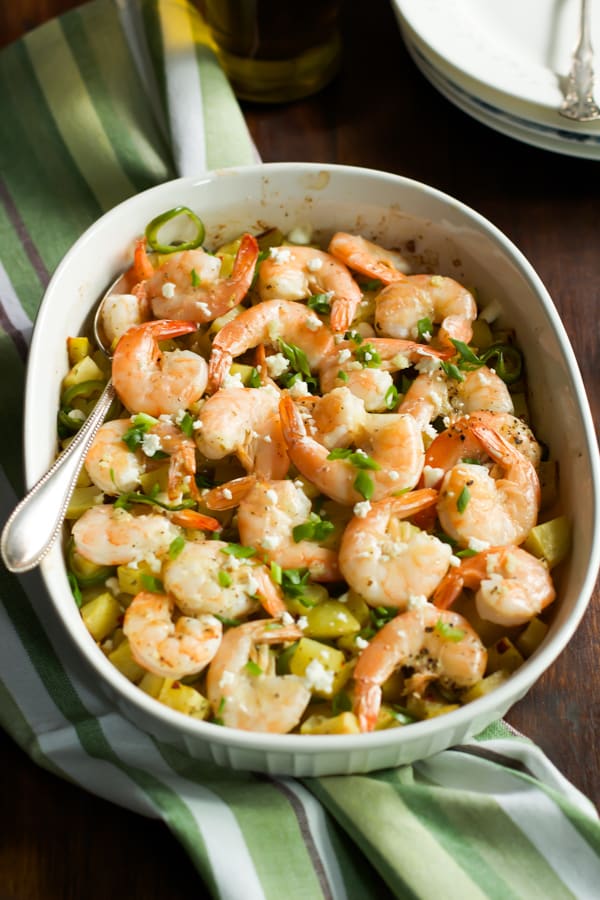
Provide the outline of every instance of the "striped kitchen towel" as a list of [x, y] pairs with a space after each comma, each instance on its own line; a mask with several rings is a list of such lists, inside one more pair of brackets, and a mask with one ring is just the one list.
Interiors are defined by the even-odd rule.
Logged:
[[[35, 762], [92, 792], [139, 813], [163, 819], [188, 852], [209, 891], [216, 897], [251, 900], [375, 898], [593, 898], [600, 883], [600, 827], [592, 804], [560, 775], [538, 748], [499, 723], [471, 742], [413, 765], [366, 775], [297, 780], [223, 770], [197, 761], [137, 730], [104, 699], [68, 651], [37, 571], [18, 578], [0, 570], [0, 722]], [[180, 0], [137, 2], [96, 0], [33, 32], [0, 53], [0, 111], [4, 134], [0, 146], [0, 387], [4, 423], [0, 473], [3, 522], [23, 492], [20, 439], [25, 368], [32, 323], [49, 277], [68, 248], [95, 219], [124, 198], [177, 175], [255, 161], [256, 154], [237, 103], [205, 39], [204, 27], [193, 7]], [[273, 834], [286, 854], [273, 854]]]

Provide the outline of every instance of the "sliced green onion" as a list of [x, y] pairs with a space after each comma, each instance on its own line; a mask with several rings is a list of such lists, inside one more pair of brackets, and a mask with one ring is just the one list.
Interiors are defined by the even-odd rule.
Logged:
[[349, 381], [349, 377], [347, 373], [342, 370], [340, 370], [337, 374], [337, 379], [340, 380], [345, 383]]
[[292, 532], [294, 541], [297, 543], [304, 540], [315, 541], [323, 541], [333, 531], [335, 526], [329, 521], [322, 519], [313, 513], [308, 521], [294, 527]]
[[440, 616], [434, 627], [436, 632], [441, 636], [453, 642], [460, 642], [465, 636], [465, 631], [462, 629], [444, 622]]
[[[519, 380], [521, 376], [523, 362], [521, 353], [517, 348], [512, 345], [506, 344], [494, 344], [484, 352], [481, 358], [485, 364], [490, 366], [503, 381], [507, 384], [511, 384]], [[496, 362], [491, 362], [494, 358]]]
[[201, 281], [200, 277], [196, 271], [197, 270], [193, 267], [190, 274], [191, 282], [191, 283], [193, 287], [197, 287], [200, 285]]
[[215, 617], [224, 625], [227, 627], [236, 627], [242, 624], [241, 620], [233, 618], [229, 618], [216, 613], [214, 613]]
[[[161, 254], [166, 254], [194, 249], [200, 246], [205, 237], [205, 228], [202, 222], [194, 212], [188, 208], [181, 206], [167, 211], [154, 218], [147, 226], [145, 234], [147, 242], [151, 249]], [[176, 244], [164, 244], [159, 241], [158, 235], [161, 228], [168, 222], [181, 215], [185, 215], [196, 228], [196, 233], [193, 239]]]
[[332, 293], [322, 293], [320, 294], [313, 295], [308, 298], [307, 303], [308, 307], [319, 314], [328, 315], [331, 310], [331, 303]]
[[74, 598], [77, 606], [80, 608], [82, 605], [82, 597], [77, 578], [74, 573], [69, 571], [67, 574], [68, 581]]
[[277, 584], [281, 585], [283, 576], [282, 571], [282, 567], [276, 562], [272, 561], [270, 565], [270, 572], [272, 581]]
[[232, 582], [232, 578], [227, 571], [220, 569], [217, 576], [218, 580], [220, 586], [225, 588], [230, 586]]
[[465, 380], [463, 375], [456, 364], [449, 362], [441, 361], [440, 365], [443, 370], [449, 378], [456, 380], [461, 382]]
[[250, 547], [235, 543], [229, 543], [225, 548], [221, 548], [221, 552], [228, 555], [238, 558], [248, 558], [257, 554], [255, 548]]
[[154, 576], [143, 572], [140, 576], [140, 582], [146, 590], [155, 593], [164, 593], [164, 587], [161, 581]]
[[261, 378], [257, 368], [253, 367], [251, 371], [249, 376], [248, 383], [251, 388], [261, 388]]
[[356, 358], [364, 368], [379, 368], [381, 365], [381, 356], [370, 343], [366, 343], [356, 348], [355, 353]]
[[71, 407], [74, 399], [79, 398], [88, 399], [95, 393], [101, 393], [105, 387], [105, 382], [100, 380], [89, 380], [72, 385], [63, 392], [61, 396], [61, 407]]
[[391, 411], [395, 409], [398, 403], [399, 397], [398, 391], [395, 385], [392, 384], [387, 390], [384, 397], [384, 403], [387, 409]]
[[327, 456], [327, 460], [336, 460], [341, 459], [346, 460], [359, 469], [380, 470], [380, 465], [371, 457], [361, 451], [354, 451], [349, 448], [334, 448]]
[[464, 513], [470, 499], [470, 493], [468, 488], [465, 484], [457, 500], [456, 505], [457, 509], [460, 514]]
[[154, 505], [172, 512], [187, 509], [196, 508], [197, 504], [195, 500], [191, 499], [184, 499], [178, 504], [169, 504], [159, 501], [153, 497], [137, 492], [130, 492], [119, 495], [114, 504], [115, 508], [121, 508], [128, 509], [131, 505], [136, 504]]
[[480, 366], [484, 364], [481, 358], [477, 356], [465, 342], [455, 339], [451, 339], [451, 342], [455, 347], [461, 358], [461, 362], [463, 360], [476, 366]]
[[182, 431], [186, 437], [191, 438], [193, 435], [193, 428], [194, 420], [191, 414], [186, 411], [186, 412], [179, 422], [179, 426]]
[[257, 676], [263, 674], [262, 668], [252, 660], [248, 660], [245, 666], [246, 670], [251, 674]]
[[354, 489], [366, 500], [370, 500], [374, 493], [374, 483], [371, 477], [363, 470], [359, 470], [353, 484]]
[[168, 553], [170, 559], [175, 559], [179, 556], [182, 551], [184, 547], [186, 542], [183, 535], [179, 535], [171, 542], [169, 546]]
[[430, 318], [425, 317], [418, 320], [417, 325], [417, 335], [420, 342], [427, 335], [431, 336], [433, 329], [433, 324]]

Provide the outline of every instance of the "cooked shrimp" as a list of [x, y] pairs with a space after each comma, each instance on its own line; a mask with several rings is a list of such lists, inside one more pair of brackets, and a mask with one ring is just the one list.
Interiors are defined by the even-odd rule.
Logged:
[[[209, 667], [207, 677], [207, 695], [215, 715], [224, 725], [245, 730], [274, 733], [287, 733], [297, 725], [311, 697], [311, 692], [300, 677], [292, 675], [277, 676], [257, 665], [257, 645], [271, 645], [296, 640], [302, 637], [302, 630], [295, 624], [283, 625], [274, 618], [249, 622], [228, 630], [224, 636], [219, 650]], [[250, 663], [255, 663], [251, 671]], [[264, 671], [256, 671], [257, 666]]]
[[338, 231], [332, 238], [328, 248], [328, 252], [343, 262], [350, 269], [380, 281], [387, 285], [403, 279], [410, 269], [409, 263], [399, 252], [385, 249], [374, 243], [360, 236]]
[[[390, 338], [372, 338], [360, 343], [350, 340], [336, 343], [324, 357], [319, 368], [320, 386], [323, 395], [338, 387], [346, 386], [355, 395], [363, 400], [368, 411], [381, 412], [388, 408], [389, 390], [394, 384], [390, 373], [403, 370], [420, 361], [429, 360], [434, 363], [441, 358], [448, 356], [448, 352], [436, 350], [424, 344]], [[357, 354], [361, 357], [362, 362], [357, 359]]]
[[142, 283], [155, 315], [160, 318], [186, 320], [198, 323], [207, 323], [224, 314], [243, 300], [251, 284], [259, 252], [258, 245], [255, 238], [248, 234], [243, 234], [231, 275], [227, 278], [220, 278], [221, 259], [200, 249], [188, 250], [169, 254], [161, 265]]
[[[338, 554], [335, 550], [327, 548], [312, 540], [295, 540], [292, 533], [295, 527], [309, 522], [311, 517], [311, 502], [304, 492], [302, 483], [289, 480], [267, 480], [248, 477], [238, 479], [216, 489], [203, 499], [210, 509], [238, 506], [238, 526], [241, 542], [245, 545], [254, 547], [266, 560], [276, 562], [284, 568], [307, 568], [313, 581], [325, 582], [339, 580]], [[211, 495], [219, 497], [215, 506], [211, 501]]]
[[173, 616], [175, 605], [172, 599], [165, 594], [142, 592], [135, 596], [125, 613], [123, 630], [129, 642], [133, 659], [144, 669], [162, 677], [176, 679], [199, 673], [212, 661], [220, 646], [222, 634], [222, 623], [212, 615], [202, 615], [195, 618], [181, 616], [175, 622]]
[[262, 262], [259, 268], [257, 284], [260, 297], [263, 301], [276, 300], [298, 301], [315, 294], [326, 293], [331, 296], [331, 328], [335, 331], [346, 331], [350, 326], [362, 297], [362, 293], [347, 267], [338, 259], [328, 253], [310, 247], [292, 246], [270, 248], [270, 256]]
[[121, 401], [131, 413], [144, 412], [150, 415], [173, 414], [187, 408], [201, 397], [206, 388], [208, 374], [206, 361], [196, 353], [187, 350], [161, 351], [158, 341], [190, 333], [196, 330], [195, 323], [163, 320], [154, 320], [129, 329], [118, 342], [113, 357], [112, 376], [115, 389]]
[[295, 403], [306, 410], [304, 414], [305, 424], [311, 424], [315, 437], [329, 449], [340, 447], [348, 447], [359, 442], [364, 438], [368, 428], [369, 417], [362, 400], [346, 387], [339, 387], [320, 397], [299, 398]]
[[462, 546], [467, 546], [470, 540], [484, 541], [489, 545], [521, 544], [537, 521], [540, 496], [539, 480], [534, 466], [522, 453], [497, 432], [483, 424], [471, 424], [468, 430], [485, 452], [502, 469], [503, 477], [495, 479], [484, 465], [469, 463], [458, 463], [443, 478], [437, 509], [439, 520], [445, 532]]
[[389, 606], [405, 610], [413, 597], [430, 597], [447, 571], [452, 553], [450, 546], [434, 536], [407, 525], [401, 526], [400, 521], [435, 504], [438, 492], [431, 490], [420, 490], [397, 497], [389, 497], [371, 504], [365, 514], [357, 515], [348, 523], [342, 538], [339, 555], [340, 570], [348, 584], [372, 606]]
[[209, 613], [235, 619], [255, 613], [262, 606], [271, 615], [281, 615], [286, 609], [279, 589], [271, 579], [268, 569], [263, 565], [248, 558], [238, 558], [230, 545], [222, 541], [188, 541], [175, 559], [168, 559], [163, 566], [163, 581], [166, 591], [174, 597], [179, 608], [188, 616]]
[[526, 623], [552, 603], [556, 595], [550, 574], [544, 562], [517, 546], [489, 548], [473, 557], [465, 559], [448, 573], [435, 591], [433, 603], [440, 608], [449, 608], [464, 587], [476, 591], [475, 602], [478, 614], [483, 619], [508, 627], [518, 626]]
[[397, 615], [379, 631], [362, 652], [354, 671], [355, 688], [354, 695], [354, 709], [362, 731], [372, 731], [376, 724], [381, 701], [381, 686], [399, 667], [408, 666], [417, 673], [409, 681], [408, 690], [422, 690], [427, 683], [435, 680], [445, 687], [467, 688], [479, 681], [484, 675], [487, 661], [487, 651], [477, 634], [466, 619], [457, 613], [437, 609], [431, 604], [427, 603]]
[[233, 359], [251, 349], [263, 344], [278, 347], [278, 339], [293, 344], [301, 349], [306, 356], [308, 364], [313, 371], [317, 369], [325, 355], [333, 345], [333, 334], [315, 314], [302, 304], [285, 300], [269, 300], [261, 303], [243, 312], [220, 330], [213, 341], [209, 366], [209, 388], [212, 392], [219, 388], [229, 370]]
[[231, 454], [235, 454], [247, 472], [253, 472], [267, 478], [283, 478], [289, 469], [289, 458], [278, 415], [279, 393], [272, 387], [262, 388], [225, 388], [218, 391], [206, 401], [198, 418], [199, 427], [196, 432], [196, 443], [201, 453], [209, 459], [221, 459]]
[[89, 508], [74, 524], [72, 534], [77, 552], [85, 558], [99, 565], [127, 565], [149, 559], [154, 560], [167, 552], [173, 540], [181, 534], [181, 529], [164, 516], [155, 514], [136, 516], [124, 509], [106, 505], [102, 505]]
[[140, 451], [131, 451], [122, 438], [131, 427], [131, 419], [119, 419], [106, 422], [100, 427], [86, 456], [85, 468], [92, 482], [105, 493], [109, 495], [117, 495], [135, 490], [145, 469], [144, 454]]
[[461, 461], [484, 463], [488, 458], [485, 448], [475, 437], [472, 430], [475, 425], [480, 424], [485, 425], [497, 432], [524, 455], [537, 470], [541, 456], [541, 448], [528, 425], [520, 419], [510, 414], [482, 410], [461, 417], [436, 437], [427, 450], [425, 456], [424, 476], [427, 486], [437, 487], [448, 470]]
[[142, 324], [150, 318], [150, 310], [143, 290], [134, 289], [136, 293], [111, 293], [103, 300], [101, 314], [101, 323], [105, 339], [109, 345], [114, 346], [126, 331], [131, 327]]
[[472, 323], [477, 315], [476, 303], [471, 293], [453, 279], [438, 275], [409, 275], [408, 277], [386, 287], [376, 297], [375, 328], [381, 334], [404, 339], [417, 339], [419, 321], [428, 318], [434, 324], [440, 323], [438, 339], [442, 346], [452, 347], [451, 338], [468, 343], [472, 335]]
[[358, 452], [371, 460], [375, 464], [356, 467], [354, 463], [344, 458], [329, 458], [328, 448], [308, 434], [302, 417], [289, 396], [283, 396], [280, 405], [280, 418], [290, 458], [301, 474], [315, 485], [324, 494], [343, 505], [350, 505], [364, 500], [364, 495], [355, 486], [358, 473], [363, 470], [363, 480], [367, 480], [373, 487], [372, 498], [377, 500], [403, 489], [414, 487], [420, 476], [424, 459], [423, 441], [418, 425], [411, 416], [388, 414], [370, 414], [369, 430]]
[[450, 410], [448, 395], [448, 385], [447, 380], [441, 371], [436, 371], [432, 374], [422, 373], [412, 382], [398, 408], [398, 412], [413, 416], [423, 430], [436, 418], [441, 415], [446, 415]]

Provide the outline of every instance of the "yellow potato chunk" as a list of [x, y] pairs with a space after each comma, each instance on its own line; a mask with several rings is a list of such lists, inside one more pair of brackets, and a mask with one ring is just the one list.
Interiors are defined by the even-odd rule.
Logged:
[[114, 596], [109, 592], [104, 592], [85, 604], [81, 609], [81, 616], [89, 632], [96, 641], [101, 641], [108, 637], [114, 630], [119, 622], [122, 612], [120, 605]]
[[566, 557], [570, 549], [571, 539], [571, 531], [569, 521], [566, 516], [560, 516], [535, 526], [532, 529], [523, 545], [524, 549], [547, 562], [549, 568], [556, 566]]
[[306, 721], [302, 723], [300, 730], [301, 734], [353, 734], [360, 733], [360, 729], [355, 715], [351, 712], [344, 712], [332, 717], [316, 715], [310, 716]]

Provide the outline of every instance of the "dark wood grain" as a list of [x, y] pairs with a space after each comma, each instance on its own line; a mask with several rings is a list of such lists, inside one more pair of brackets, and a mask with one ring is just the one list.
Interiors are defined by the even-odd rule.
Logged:
[[[243, 110], [264, 161], [301, 160], [344, 163], [391, 171], [434, 185], [472, 206], [499, 226], [529, 258], [550, 291], [574, 348], [588, 392], [595, 422], [600, 422], [600, 338], [598, 326], [600, 271], [600, 173], [596, 162], [562, 156], [524, 145], [486, 128], [457, 110], [432, 88], [413, 65], [403, 45], [388, 0], [373, 0], [369, 3], [346, 3], [343, 18], [344, 60], [340, 77], [319, 95], [297, 103], [269, 107], [244, 103]], [[22, 900], [103, 899], [118, 889], [119, 895], [156, 900], [181, 900], [204, 896], [197, 876], [183, 851], [162, 824], [135, 816], [83, 792], [39, 769], [5, 736], [1, 738], [3, 810], [0, 847], [0, 887], [4, 895]], [[600, 805], [600, 670], [596, 658], [600, 619], [598, 591], [570, 645], [523, 700], [512, 709], [507, 720], [540, 745], [571, 782]], [[52, 14], [78, 3], [67, 0], [30, 1], [0, 6], [0, 43], [5, 43]]]

